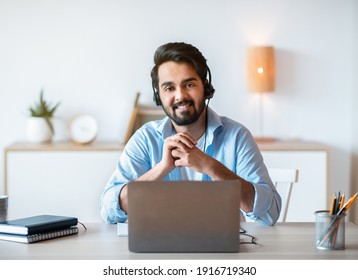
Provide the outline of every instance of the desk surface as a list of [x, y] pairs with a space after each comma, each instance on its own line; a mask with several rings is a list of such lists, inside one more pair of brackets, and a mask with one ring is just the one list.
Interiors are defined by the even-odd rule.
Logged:
[[[346, 223], [346, 250], [322, 251], [315, 248], [314, 243], [315, 234], [314, 223], [279, 223], [272, 227], [268, 227], [253, 223], [242, 223], [242, 227], [250, 234], [256, 237], [259, 245], [244, 244], [240, 245], [240, 253], [182, 253], [158, 254], [148, 253], [142, 254], [129, 252], [128, 247], [128, 237], [118, 237], [116, 225], [96, 223], [86, 224], [87, 228], [87, 232], [81, 227], [80, 234], [31, 244], [26, 244], [4, 241], [0, 241], [0, 259], [14, 260], [15, 259], [29, 259], [52, 260], [59, 259], [98, 260], [123, 259], [127, 260], [136, 259], [146, 260], [147, 259], [197, 259], [201, 260], [206, 259], [276, 259], [343, 259], [358, 260], [358, 227], [351, 223]], [[242, 237], [242, 240], [248, 241], [247, 237]]]

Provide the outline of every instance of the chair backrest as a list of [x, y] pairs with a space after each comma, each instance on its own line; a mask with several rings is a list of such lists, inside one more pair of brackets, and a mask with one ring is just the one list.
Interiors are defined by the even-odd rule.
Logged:
[[299, 170], [295, 169], [277, 169], [269, 168], [268, 170], [270, 177], [282, 199], [282, 204], [281, 213], [280, 217], [278, 221], [281, 222], [286, 222], [287, 213], [288, 211], [289, 205], [292, 189], [293, 184], [298, 182], [299, 172]]

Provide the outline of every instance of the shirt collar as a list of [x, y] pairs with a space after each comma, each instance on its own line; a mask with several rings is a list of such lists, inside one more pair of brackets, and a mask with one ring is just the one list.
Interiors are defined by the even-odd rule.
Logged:
[[166, 116], [158, 123], [156, 129], [157, 131], [162, 137], [164, 139], [171, 135], [173, 130], [172, 124], [170, 118], [167, 116]]
[[215, 131], [221, 127], [223, 126], [223, 124], [219, 115], [213, 110], [209, 107], [208, 108], [208, 119], [207, 136], [207, 142], [209, 146], [212, 143], [214, 136]]

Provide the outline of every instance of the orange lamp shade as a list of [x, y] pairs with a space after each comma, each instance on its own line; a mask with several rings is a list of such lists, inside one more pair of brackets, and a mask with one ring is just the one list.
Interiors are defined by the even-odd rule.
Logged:
[[275, 87], [275, 69], [274, 48], [269, 46], [262, 46], [260, 47], [252, 47], [248, 48], [247, 57], [247, 80], [248, 90], [251, 92], [270, 92], [274, 91]]

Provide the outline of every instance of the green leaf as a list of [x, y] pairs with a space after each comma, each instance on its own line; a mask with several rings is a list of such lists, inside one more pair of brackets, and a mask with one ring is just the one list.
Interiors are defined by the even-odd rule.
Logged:
[[37, 103], [35, 102], [33, 106], [29, 108], [30, 113], [32, 117], [44, 117], [51, 131], [53, 135], [54, 133], [54, 129], [53, 125], [50, 120], [53, 116], [56, 110], [60, 104], [60, 102], [59, 102], [54, 106], [53, 106], [44, 99], [44, 92], [41, 88], [39, 102]]
[[52, 135], [54, 135], [54, 130], [53, 125], [50, 119], [46, 117], [45, 116], [45, 120], [49, 127], [51, 131]]

